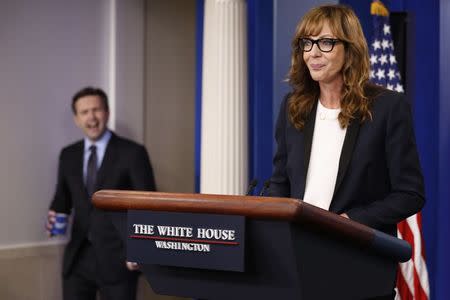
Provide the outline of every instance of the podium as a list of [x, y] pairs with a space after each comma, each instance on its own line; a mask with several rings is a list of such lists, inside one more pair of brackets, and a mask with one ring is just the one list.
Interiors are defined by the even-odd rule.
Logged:
[[[125, 243], [130, 245], [130, 226], [143, 226], [128, 223], [131, 215], [128, 211], [157, 213], [149, 217], [148, 224], [155, 223], [153, 216], [179, 220], [177, 216], [188, 216], [187, 220], [198, 220], [205, 215], [214, 221], [230, 218], [242, 218], [245, 227], [240, 238], [243, 245], [243, 268], [239, 270], [227, 270], [227, 262], [210, 260], [214, 253], [191, 252], [185, 254], [199, 262], [200, 267], [195, 267], [189, 257], [184, 261], [177, 256], [181, 252], [173, 249], [155, 249], [165, 255], [174, 255], [174, 258], [149, 263], [141, 261], [136, 255], [141, 249], [128, 249], [128, 253], [134, 250], [133, 259], [140, 263], [142, 271], [156, 293], [160, 294], [202, 299], [285, 299], [319, 300], [324, 299], [366, 299], [389, 294], [394, 290], [397, 264], [411, 258], [411, 248], [408, 243], [353, 221], [295, 199], [287, 198], [148, 192], [109, 190], [100, 190], [93, 195], [93, 202], [96, 208], [108, 215]], [[153, 246], [160, 237], [148, 236], [149, 240], [141, 241]], [[215, 266], [209, 267], [209, 263], [226, 263], [224, 268]], [[190, 224], [183, 224], [184, 228], [188, 228]], [[146, 255], [147, 249], [141, 254]]]

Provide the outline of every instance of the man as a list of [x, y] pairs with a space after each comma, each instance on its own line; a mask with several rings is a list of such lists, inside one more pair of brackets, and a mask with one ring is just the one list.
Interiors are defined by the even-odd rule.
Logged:
[[63, 292], [65, 300], [94, 300], [98, 291], [102, 300], [135, 299], [137, 280], [137, 265], [126, 261], [126, 252], [117, 232], [105, 213], [92, 206], [91, 196], [98, 189], [155, 190], [155, 185], [152, 169], [148, 155], [144, 147], [136, 143], [118, 136], [107, 128], [109, 111], [107, 95], [99, 88], [85, 87], [73, 96], [72, 103], [75, 124], [80, 128], [84, 135], [84, 139], [64, 148], [60, 153], [58, 176], [55, 195], [48, 214], [47, 229], [49, 233], [55, 221], [55, 213], [74, 213], [71, 238], [65, 250], [63, 262]]

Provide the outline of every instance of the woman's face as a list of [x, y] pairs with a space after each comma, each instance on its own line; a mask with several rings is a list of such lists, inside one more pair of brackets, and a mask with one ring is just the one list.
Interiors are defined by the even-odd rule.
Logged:
[[[311, 51], [303, 52], [303, 58], [310, 72], [312, 79], [320, 83], [336, 83], [336, 81], [342, 81], [342, 75], [341, 71], [345, 60], [345, 50], [342, 42], [337, 42], [331, 52], [322, 52], [319, 48], [317, 44], [313, 44]], [[336, 38], [331, 31], [328, 22], [325, 22], [321, 31], [317, 36], [309, 36], [310, 39], [315, 40], [323, 38]]]

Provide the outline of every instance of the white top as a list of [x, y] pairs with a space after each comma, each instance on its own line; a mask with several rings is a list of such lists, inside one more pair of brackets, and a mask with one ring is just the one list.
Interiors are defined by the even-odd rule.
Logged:
[[309, 164], [305, 188], [304, 201], [328, 211], [332, 199], [335, 187], [341, 152], [346, 132], [346, 128], [342, 129], [339, 124], [338, 117], [341, 109], [329, 109], [323, 106], [319, 99], [318, 103], [313, 137]]

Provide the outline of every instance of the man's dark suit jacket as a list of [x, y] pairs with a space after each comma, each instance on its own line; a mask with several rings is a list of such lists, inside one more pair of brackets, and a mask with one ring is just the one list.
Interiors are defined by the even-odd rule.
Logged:
[[[373, 119], [361, 123], [359, 118], [352, 120], [347, 130], [340, 158], [336, 184], [329, 210], [338, 214], [346, 213], [351, 219], [396, 236], [396, 223], [419, 211], [424, 205], [424, 193], [423, 178], [417, 152], [410, 107], [402, 94], [378, 88], [371, 107]], [[268, 194], [272, 196], [290, 197], [300, 199], [304, 196], [306, 179], [311, 151], [317, 105], [316, 104], [302, 131], [297, 130], [288, 119], [288, 95], [282, 102], [276, 126], [276, 139], [278, 146], [274, 159], [274, 169]]]
[[[69, 214], [73, 208], [73, 221], [71, 238], [65, 250], [63, 265], [63, 275], [68, 276], [89, 231], [90, 240], [95, 250], [98, 263], [99, 278], [107, 283], [114, 283], [125, 277], [127, 272], [125, 265], [126, 255], [124, 246], [117, 232], [107, 217], [105, 212], [95, 209], [88, 198], [83, 178], [83, 161], [84, 141], [80, 141], [64, 148], [61, 152], [59, 159], [58, 181], [54, 198], [49, 209]], [[96, 190], [103, 189], [146, 190], [155, 190], [155, 184], [151, 164], [145, 148], [138, 144], [118, 136], [113, 133], [108, 143], [102, 163], [97, 174]]]

